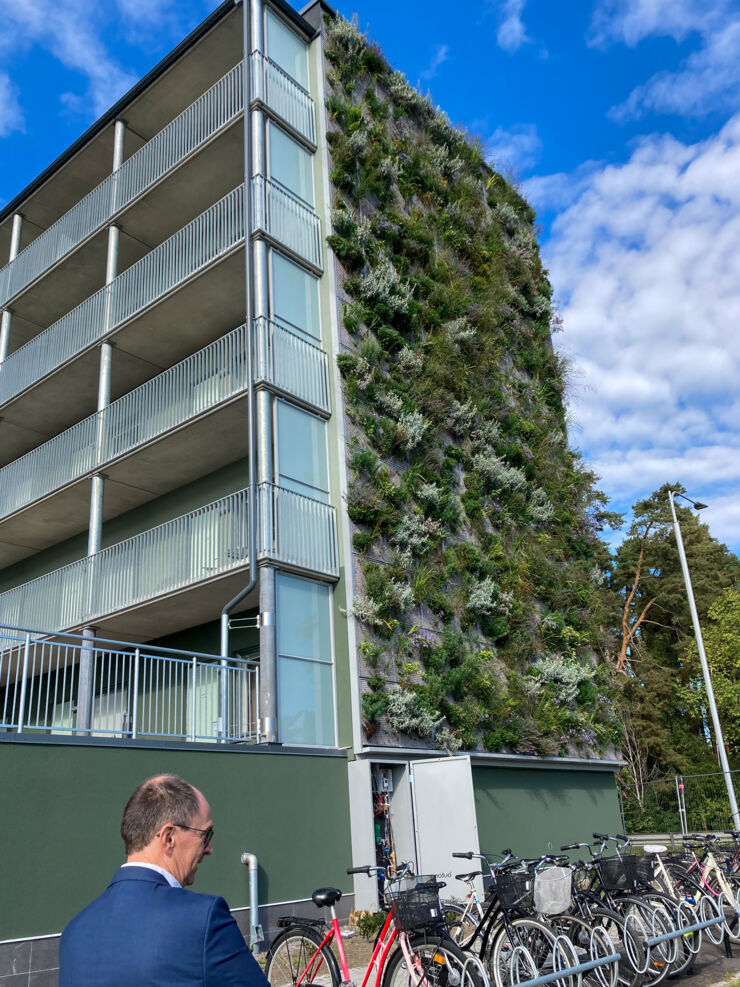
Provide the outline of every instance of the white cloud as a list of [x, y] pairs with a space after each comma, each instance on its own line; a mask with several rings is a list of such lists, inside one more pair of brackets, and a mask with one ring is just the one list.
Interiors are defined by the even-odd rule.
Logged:
[[445, 44], [436, 46], [428, 67], [420, 73], [421, 78], [428, 80], [436, 76], [441, 65], [449, 59], [449, 46]]
[[12, 132], [24, 130], [24, 117], [18, 99], [18, 89], [6, 73], [0, 71], [0, 138], [8, 136]]
[[517, 173], [530, 169], [539, 159], [542, 149], [542, 143], [534, 124], [516, 125], [508, 130], [498, 127], [490, 138], [485, 142], [485, 155], [498, 171], [509, 171]]
[[530, 41], [522, 19], [522, 15], [526, 0], [502, 0], [501, 5], [499, 25], [497, 33], [497, 44], [503, 49], [509, 52], [515, 52], [525, 43]]
[[555, 176], [550, 190], [543, 179], [539, 187], [567, 204], [554, 222], [545, 255], [566, 328], [557, 341], [576, 369], [569, 409], [579, 428], [572, 435], [620, 508], [626, 507], [666, 482], [682, 482], [696, 496], [712, 504], [723, 503], [721, 528], [716, 530], [708, 511], [706, 518], [714, 533], [736, 547], [740, 546], [740, 509], [734, 509], [732, 491], [740, 488], [740, 403], [737, 384], [740, 374], [740, 226], [740, 114], [710, 139], [690, 146], [661, 134], [641, 139], [624, 165], [592, 166], [589, 173], [575, 172], [571, 192], [567, 192], [567, 176]]
[[625, 101], [609, 110], [611, 118], [620, 123], [640, 117], [647, 111], [685, 115], [702, 115], [717, 109], [736, 110], [740, 104], [740, 9], [730, 0], [600, 0], [595, 9], [589, 43], [602, 47], [614, 40], [633, 47], [647, 37], [670, 37], [679, 43], [694, 35], [698, 35], [698, 47], [687, 56], [676, 71], [660, 71], [633, 89]]

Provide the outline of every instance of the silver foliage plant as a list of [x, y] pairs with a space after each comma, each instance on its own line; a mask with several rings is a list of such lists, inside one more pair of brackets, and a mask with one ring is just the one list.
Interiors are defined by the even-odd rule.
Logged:
[[577, 697], [580, 683], [592, 679], [597, 670], [592, 666], [580, 663], [572, 658], [554, 654], [541, 657], [534, 664], [532, 668], [540, 682], [553, 684], [557, 699], [562, 703], [569, 706], [574, 704]]
[[400, 733], [415, 734], [422, 738], [426, 738], [429, 734], [443, 723], [444, 717], [430, 710], [423, 705], [416, 693], [396, 685], [388, 692], [388, 698], [386, 715], [388, 722], [392, 729]]

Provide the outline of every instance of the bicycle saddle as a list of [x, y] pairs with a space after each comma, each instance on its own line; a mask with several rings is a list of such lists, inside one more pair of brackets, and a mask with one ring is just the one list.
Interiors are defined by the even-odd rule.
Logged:
[[340, 900], [342, 896], [341, 890], [334, 888], [319, 888], [312, 893], [312, 900], [317, 907], [330, 907]]
[[471, 880], [478, 876], [482, 876], [482, 871], [476, 871], [464, 874], [459, 874], [455, 875], [456, 880], [464, 881], [466, 882]]

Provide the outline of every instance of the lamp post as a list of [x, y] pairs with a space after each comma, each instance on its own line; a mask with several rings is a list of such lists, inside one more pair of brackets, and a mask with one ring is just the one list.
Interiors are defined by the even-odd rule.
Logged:
[[[668, 492], [675, 534], [694, 630], [696, 642], [704, 680], [708, 703], [712, 720], [717, 748], [727, 790], [734, 828], [740, 831], [740, 816], [736, 799], [717, 709], [697, 611], [682, 538], [675, 508], [673, 491]], [[681, 494], [676, 494], [693, 505], [696, 510], [706, 509], [707, 505], [695, 501]]]

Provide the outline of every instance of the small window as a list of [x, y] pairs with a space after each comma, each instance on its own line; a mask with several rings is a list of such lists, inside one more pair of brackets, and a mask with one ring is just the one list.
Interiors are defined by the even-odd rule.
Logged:
[[284, 401], [277, 401], [277, 420], [278, 480], [279, 486], [328, 503], [328, 473], [326, 443], [326, 424], [323, 420]]
[[318, 279], [300, 266], [290, 261], [274, 250], [272, 256], [272, 315], [275, 320], [289, 328], [298, 329], [317, 339], [320, 338], [319, 303], [318, 296]]
[[308, 76], [307, 45], [278, 17], [268, 9], [266, 15], [267, 56], [305, 89], [309, 87]]
[[269, 128], [269, 176], [305, 202], [313, 206], [313, 187], [312, 157], [302, 146], [274, 124], [270, 123]]

